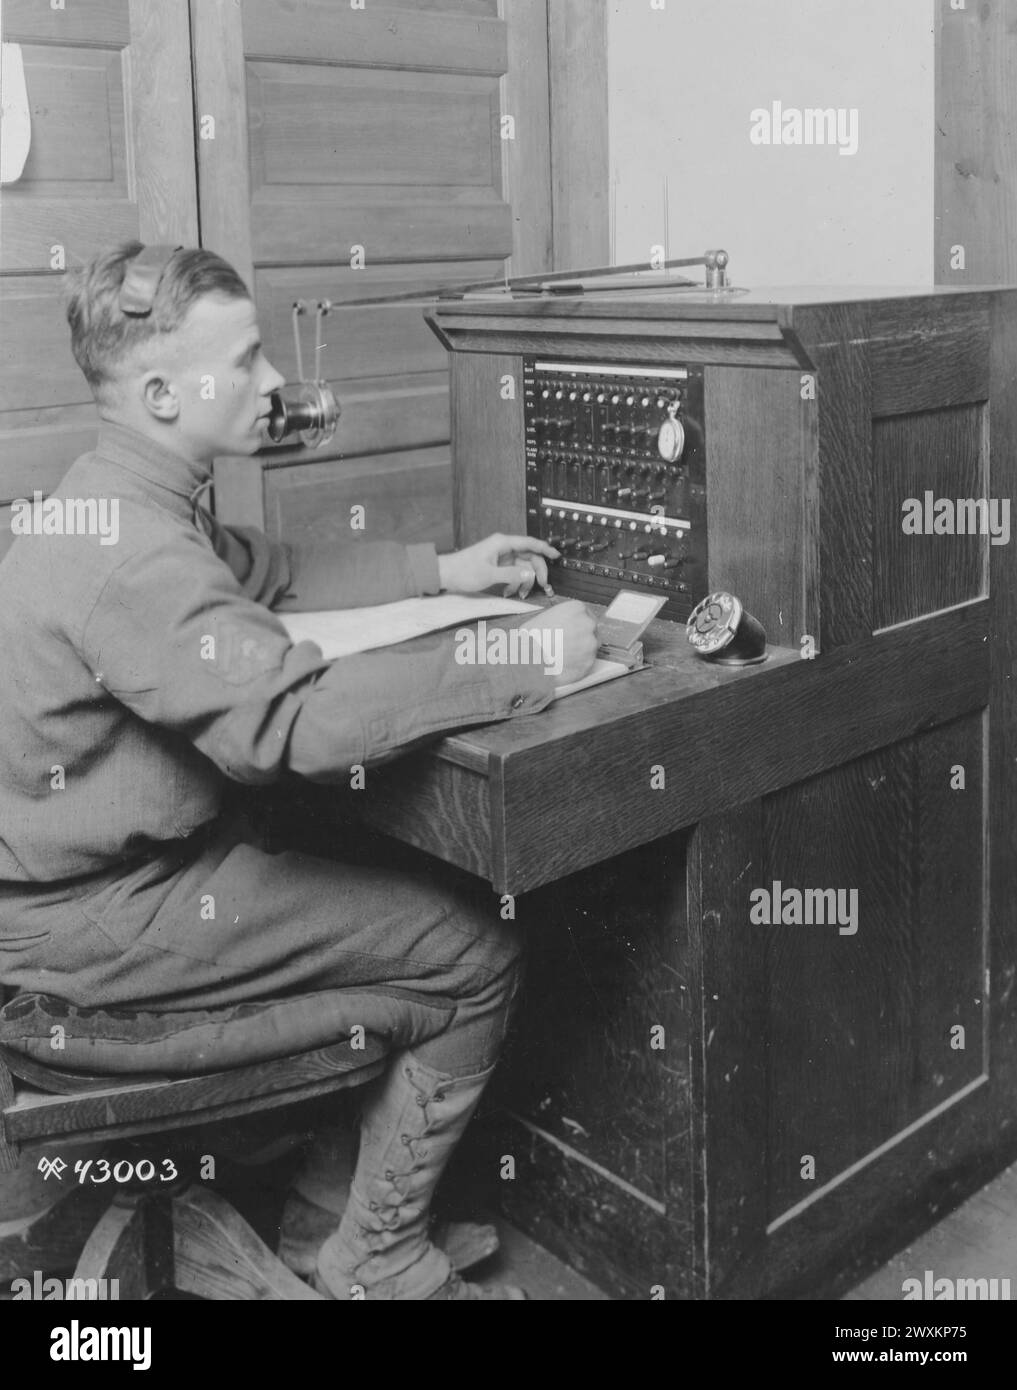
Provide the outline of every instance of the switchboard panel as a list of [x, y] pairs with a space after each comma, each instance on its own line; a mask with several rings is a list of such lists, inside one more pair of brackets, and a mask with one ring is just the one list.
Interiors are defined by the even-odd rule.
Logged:
[[552, 568], [552, 580], [558, 593], [607, 604], [621, 585], [647, 588], [668, 599], [660, 616], [682, 621], [707, 590], [706, 457], [702, 368], [585, 364], [527, 358], [524, 362], [527, 527], [529, 534], [546, 540], [562, 553]]

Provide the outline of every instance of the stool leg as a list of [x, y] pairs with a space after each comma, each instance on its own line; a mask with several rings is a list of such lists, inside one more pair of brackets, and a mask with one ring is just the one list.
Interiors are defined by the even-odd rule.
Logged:
[[127, 1301], [142, 1301], [173, 1285], [173, 1251], [170, 1198], [119, 1193], [98, 1223], [86, 1244], [76, 1267], [74, 1279], [95, 1280], [101, 1297], [105, 1280], [106, 1297]]
[[214, 1301], [325, 1301], [282, 1263], [229, 1203], [208, 1189], [194, 1184], [184, 1193], [172, 1199], [172, 1213], [175, 1265], [175, 1284], [178, 1289]]
[[15, 1102], [14, 1079], [0, 1056], [0, 1174], [13, 1172], [17, 1170], [20, 1160], [19, 1147], [7, 1139], [4, 1111]]

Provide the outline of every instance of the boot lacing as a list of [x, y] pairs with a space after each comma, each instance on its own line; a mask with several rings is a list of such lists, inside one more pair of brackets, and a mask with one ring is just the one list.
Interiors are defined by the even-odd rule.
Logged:
[[370, 1253], [361, 1263], [365, 1266], [385, 1250], [384, 1233], [399, 1230], [404, 1214], [403, 1209], [412, 1198], [412, 1194], [399, 1187], [400, 1180], [408, 1180], [419, 1171], [419, 1163], [427, 1157], [428, 1151], [421, 1143], [431, 1132], [432, 1117], [427, 1110], [432, 1101], [440, 1103], [446, 1099], [446, 1093], [440, 1086], [431, 1094], [418, 1086], [411, 1070], [405, 1067], [403, 1073], [416, 1095], [416, 1103], [422, 1110], [423, 1127], [420, 1135], [400, 1134], [400, 1142], [408, 1151], [411, 1163], [403, 1172], [387, 1167], [382, 1174], [396, 1195], [398, 1200], [383, 1205], [373, 1200], [365, 1202], [360, 1196], [361, 1203], [375, 1214], [380, 1225], [385, 1229], [381, 1232], [358, 1224], [356, 1228], [359, 1236]]

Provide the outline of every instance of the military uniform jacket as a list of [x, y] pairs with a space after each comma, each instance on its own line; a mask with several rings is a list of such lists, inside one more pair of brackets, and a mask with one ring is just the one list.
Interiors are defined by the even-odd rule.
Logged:
[[[208, 472], [131, 430], [105, 422], [94, 452], [78, 458], [55, 493], [49, 534], [21, 535], [0, 564], [0, 881], [42, 883], [104, 871], [161, 843], [186, 837], [219, 814], [225, 779], [251, 784], [270, 783], [288, 771], [318, 781], [348, 781], [351, 767], [368, 764], [442, 731], [537, 711], [552, 699], [552, 680], [537, 666], [457, 665], [452, 632], [327, 663], [313, 642], [292, 643], [274, 612], [366, 606], [439, 591], [435, 548], [351, 539], [347, 548], [275, 544], [255, 528], [225, 527], [194, 507]], [[104, 535], [55, 533], [61, 505], [71, 520], [81, 499], [106, 499], [103, 515], [119, 522]]]

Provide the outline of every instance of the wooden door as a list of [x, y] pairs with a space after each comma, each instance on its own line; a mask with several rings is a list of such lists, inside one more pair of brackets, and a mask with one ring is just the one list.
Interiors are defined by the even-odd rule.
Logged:
[[[551, 267], [551, 219], [546, 0], [370, 0], [361, 8], [341, 0], [308, 0], [296, 7], [279, 0], [192, 0], [197, 103], [202, 242], [232, 259], [254, 288], [267, 354], [291, 381], [297, 376], [290, 321], [293, 301], [331, 300], [336, 310], [325, 320], [323, 370], [343, 404], [343, 417], [333, 443], [313, 452], [287, 441], [258, 460], [221, 460], [217, 468], [217, 508], [228, 519], [252, 522], [287, 538], [350, 538], [350, 506], [366, 507], [366, 527], [357, 536], [452, 542], [452, 518], [446, 352], [425, 326], [420, 302], [358, 308], [358, 300]], [[313, 321], [302, 322], [308, 371]]]
[[98, 421], [89, 388], [72, 357], [62, 303], [62, 271], [125, 239], [197, 241], [197, 205], [194, 160], [187, 0], [68, 0], [67, 5], [34, 0], [6, 0], [3, 11], [3, 42], [19, 45], [31, 128], [30, 148], [20, 178], [3, 187], [0, 247], [0, 555], [10, 543], [10, 501], [53, 488], [76, 457], [94, 443]]

